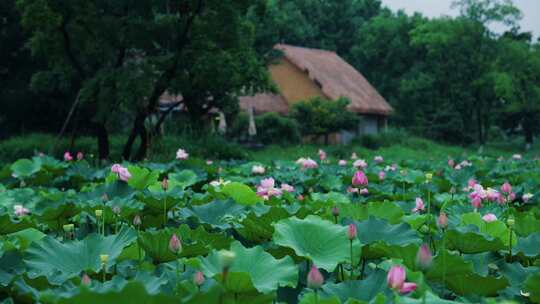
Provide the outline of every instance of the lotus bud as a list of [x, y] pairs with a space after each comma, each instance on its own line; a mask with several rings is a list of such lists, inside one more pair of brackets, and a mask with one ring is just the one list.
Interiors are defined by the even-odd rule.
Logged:
[[507, 220], [507, 222], [506, 222], [509, 227], [513, 227], [515, 224], [515, 219], [513, 217], [509, 217]]
[[399, 290], [402, 288], [406, 278], [406, 273], [404, 268], [400, 266], [392, 266], [389, 271], [387, 275], [387, 281], [388, 287], [395, 290]]
[[355, 225], [356, 224], [349, 224], [348, 229], [348, 237], [350, 241], [353, 241], [357, 236], [357, 229]]
[[497, 219], [496, 215], [492, 214], [493, 213], [489, 213], [485, 215], [481, 218], [486, 222], [493, 222], [497, 220]]
[[402, 286], [399, 290], [400, 293], [403, 294], [411, 292], [417, 289], [417, 284], [412, 282], [404, 282]]
[[95, 210], [95, 215], [97, 218], [101, 218], [103, 214], [103, 210], [99, 209]]
[[448, 225], [448, 218], [445, 212], [441, 211], [439, 216], [437, 220], [437, 224], [440, 228], [445, 229]]
[[167, 191], [169, 187], [168, 179], [166, 178], [165, 177], [162, 181], [162, 189], [165, 191]]
[[101, 254], [100, 257], [100, 261], [102, 265], [108, 264], [107, 263], [109, 259], [109, 255], [107, 254]]
[[422, 225], [420, 228], [420, 233], [421, 231], [424, 235], [425, 234], [429, 233], [430, 230], [428, 226], [426, 225]]
[[422, 244], [417, 253], [416, 260], [417, 265], [422, 269], [427, 269], [431, 265], [433, 257], [432, 253], [429, 248], [426, 244]]
[[308, 274], [307, 281], [307, 286], [312, 289], [318, 289], [322, 286], [324, 282], [324, 278], [318, 269], [315, 265], [312, 265], [312, 266]]
[[431, 173], [427, 173], [425, 174], [426, 180], [426, 182], [429, 183], [431, 182], [433, 178], [433, 174]]
[[63, 230], [66, 232], [72, 232], [74, 229], [74, 224], [65, 224], [67, 225], [63, 225]]
[[198, 271], [194, 274], [193, 281], [195, 285], [200, 286], [205, 282], [205, 278], [203, 273], [200, 271]]
[[219, 257], [223, 268], [227, 269], [231, 266], [234, 261], [236, 257], [236, 253], [226, 250], [221, 250], [219, 253]]
[[121, 207], [117, 206], [114, 206], [112, 210], [114, 214], [119, 215], [121, 212]]
[[84, 273], [81, 279], [82, 284], [85, 285], [89, 285], [91, 284], [91, 280], [89, 276], [85, 273]]
[[177, 255], [179, 255], [182, 251], [182, 247], [181, 240], [178, 238], [176, 234], [173, 234], [170, 239], [169, 243], [169, 247], [170, 251]]
[[507, 182], [505, 182], [501, 187], [501, 191], [506, 194], [510, 194], [512, 191], [512, 186]]
[[367, 186], [368, 184], [368, 179], [364, 172], [362, 171], [357, 171], [353, 177], [352, 180], [352, 184], [355, 186]]
[[334, 217], [338, 217], [340, 215], [340, 211], [338, 207], [336, 206], [335, 205], [332, 209], [332, 214]]
[[139, 215], [135, 215], [134, 219], [133, 220], [133, 224], [136, 226], [140, 226], [142, 223], [141, 217]]
[[77, 160], [81, 161], [84, 157], [84, 154], [81, 152], [79, 152], [76, 154]]

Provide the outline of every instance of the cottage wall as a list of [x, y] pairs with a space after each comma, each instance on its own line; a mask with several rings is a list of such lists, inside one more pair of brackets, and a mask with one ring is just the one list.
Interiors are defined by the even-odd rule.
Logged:
[[307, 72], [300, 69], [285, 58], [282, 58], [275, 64], [269, 66], [271, 77], [278, 87], [282, 95], [289, 104], [292, 104], [299, 101], [306, 100], [316, 97], [325, 97], [325, 96], [320, 87], [313, 81], [309, 77]]

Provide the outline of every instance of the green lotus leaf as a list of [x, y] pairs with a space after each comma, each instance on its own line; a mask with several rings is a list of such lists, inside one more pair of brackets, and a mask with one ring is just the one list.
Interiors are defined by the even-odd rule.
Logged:
[[40, 204], [39, 208], [36, 212], [36, 217], [39, 222], [46, 225], [53, 230], [60, 230], [62, 226], [69, 223], [69, 218], [79, 213], [79, 206], [72, 203], [68, 203], [64, 201], [48, 201]]
[[463, 253], [471, 254], [492, 251], [497, 251], [505, 248], [504, 243], [500, 239], [492, 237], [488, 235], [479, 233], [477, 227], [473, 225], [470, 225], [466, 227], [457, 227], [456, 229], [452, 229], [445, 232], [445, 240], [448, 248], [455, 249]]
[[131, 178], [127, 182], [129, 186], [133, 188], [138, 190], [142, 190], [147, 189], [151, 185], [156, 183], [158, 179], [159, 175], [159, 171], [151, 171], [145, 168], [134, 166], [129, 166], [128, 169], [131, 174]]
[[181, 209], [181, 216], [185, 218], [194, 217], [200, 222], [222, 229], [226, 229], [232, 226], [236, 226], [235, 222], [240, 222], [245, 215], [245, 208], [241, 205], [237, 204], [230, 200], [222, 201], [217, 200], [210, 203], [198, 206], [194, 206], [189, 209], [185, 208]]
[[176, 206], [183, 201], [184, 195], [184, 191], [179, 188], [174, 188], [165, 192], [164, 190], [157, 191], [153, 191], [145, 190], [141, 192], [137, 196], [148, 208], [147, 212], [154, 214], [163, 214], [164, 204], [167, 211], [171, 210], [172, 208]]
[[509, 280], [510, 286], [502, 293], [509, 297], [513, 297], [517, 296], [520, 297], [523, 289], [523, 284], [530, 275], [540, 272], [540, 267], [536, 267], [532, 266], [528, 267], [523, 267], [520, 263], [516, 262], [512, 263], [512, 264], [504, 262], [504, 260], [502, 260], [497, 263], [500, 273]]
[[121, 254], [123, 249], [136, 240], [136, 232], [132, 229], [126, 228], [121, 230], [118, 234], [104, 237], [96, 234], [92, 234], [83, 240], [63, 243], [52, 237], [48, 236], [39, 241], [32, 244], [25, 253], [24, 261], [28, 268], [27, 274], [31, 278], [36, 278], [44, 275], [52, 284], [60, 284], [73, 277], [79, 276], [82, 271], [96, 272], [100, 270], [100, 254], [109, 254], [108, 265], [113, 265], [116, 258]]
[[540, 303], [540, 272], [536, 272], [536, 273], [529, 276], [524, 283], [524, 287], [525, 291], [530, 293], [530, 299], [535, 303]]
[[[230, 269], [233, 272], [243, 272], [248, 273], [254, 286], [259, 292], [268, 293], [277, 290], [279, 286], [283, 286], [296, 287], [298, 279], [298, 270], [291, 257], [287, 257], [280, 259], [276, 259], [271, 255], [264, 251], [262, 247], [258, 246], [251, 248], [245, 248], [238, 242], [234, 242], [229, 249], [237, 254], [234, 262]], [[201, 266], [204, 273], [209, 277], [213, 277], [222, 271], [222, 267], [218, 252], [214, 251], [207, 257], [201, 259]]]
[[257, 196], [257, 194], [248, 186], [244, 184], [236, 182], [226, 184], [221, 191], [236, 202], [241, 205], [253, 205], [259, 202], [263, 201], [261, 197]]
[[315, 292], [310, 292], [305, 294], [304, 294], [302, 298], [300, 300], [299, 304], [339, 304], [341, 303], [338, 297], [337, 296], [333, 296], [328, 298], [324, 298], [319, 295], [314, 293]]
[[339, 283], [329, 283], [322, 286], [322, 295], [327, 297], [336, 296], [341, 300], [341, 303], [345, 303], [348, 299], [354, 299], [368, 302], [375, 298], [380, 292], [387, 290], [386, 276], [387, 276], [386, 272], [380, 269], [379, 269], [365, 279], [360, 281], [347, 281]]
[[535, 233], [531, 234], [527, 237], [523, 238], [519, 238], [516, 246], [515, 247], [515, 252], [517, 253], [521, 253], [524, 255], [528, 257], [535, 257], [540, 255], [540, 232]]
[[[350, 244], [347, 235], [347, 227], [336, 225], [317, 216], [310, 215], [304, 219], [300, 219], [293, 217], [286, 219], [280, 221], [274, 225], [275, 231], [273, 237], [274, 243], [278, 245], [291, 248], [295, 251], [296, 255], [310, 259], [320, 268], [324, 269], [330, 272], [334, 270], [338, 263], [348, 261], [350, 258], [349, 248]], [[360, 245], [355, 239], [354, 247], [355, 251], [359, 251]]]
[[182, 189], [185, 189], [193, 185], [199, 181], [198, 177], [196, 173], [190, 170], [184, 170], [182, 171], [177, 173], [173, 173], [169, 175], [169, 186], [172, 190], [174, 187], [178, 187]]
[[401, 207], [400, 207], [395, 203], [387, 201], [383, 202], [370, 202], [367, 204], [354, 204], [340, 205], [340, 216], [344, 217], [348, 217], [353, 219], [357, 221], [362, 221], [367, 220], [371, 216], [381, 219], [387, 220], [389, 223], [394, 224], [400, 223], [400, 219], [402, 218], [404, 213]]
[[514, 228], [517, 233], [521, 236], [526, 236], [532, 233], [540, 232], [540, 219], [537, 219], [530, 211], [525, 213], [519, 213], [515, 214], [515, 224]]
[[269, 294], [263, 294], [259, 293], [253, 284], [250, 275], [245, 272], [228, 272], [225, 282], [221, 273], [215, 276], [216, 281], [221, 282], [226, 292], [222, 294], [221, 301], [213, 303], [218, 303], [222, 302], [227, 304], [244, 303], [248, 303], [261, 304], [270, 303], [274, 300], [275, 296], [273, 293]]
[[[409, 225], [405, 223], [394, 225], [389, 224], [387, 221], [374, 218], [370, 216], [367, 220], [359, 222], [354, 222], [357, 228], [358, 234], [358, 238], [362, 244], [370, 244], [378, 242], [383, 242], [389, 245], [405, 246], [411, 244], [419, 244], [423, 241], [419, 237], [417, 232], [411, 229]], [[352, 221], [346, 221], [346, 223], [350, 223]]]
[[23, 179], [29, 177], [38, 172], [41, 168], [41, 164], [28, 159], [21, 159], [12, 164], [10, 168], [14, 177]]
[[341, 205], [345, 205], [350, 204], [351, 201], [347, 195], [337, 192], [330, 192], [328, 193], [312, 193], [311, 195], [311, 199], [316, 202], [322, 202], [327, 205], [332, 206], [339, 204]]
[[29, 228], [33, 227], [34, 225], [28, 216], [26, 216], [20, 219], [12, 219], [10, 215], [9, 214], [5, 214], [0, 216], [0, 235], [8, 234], [23, 230]]
[[289, 217], [290, 215], [285, 209], [278, 207], [272, 207], [269, 211], [259, 216], [254, 212], [251, 212], [245, 217], [241, 223], [242, 227], [237, 230], [243, 237], [251, 241], [258, 243], [266, 242], [271, 240], [274, 232], [274, 228], [273, 224], [281, 220]]
[[38, 230], [34, 228], [28, 228], [23, 230], [12, 233], [6, 236], [6, 243], [4, 246], [4, 250], [17, 250], [24, 251], [29, 247], [31, 243], [38, 241], [45, 237], [45, 234]]
[[446, 300], [442, 299], [436, 295], [431, 292], [427, 291], [426, 294], [425, 299], [421, 297], [421, 298], [417, 299], [409, 297], [401, 297], [397, 303], [408, 304], [422, 304], [426, 303], [435, 304], [463, 304], [463, 302], [454, 300]]
[[[474, 225], [478, 227], [480, 232], [501, 240], [505, 246], [509, 246], [510, 236], [509, 231], [505, 224], [498, 220], [491, 222], [487, 222], [483, 221], [479, 213], [465, 213], [467, 214], [462, 214], [461, 218], [462, 224], [467, 225]], [[513, 245], [517, 244], [516, 243], [517, 237], [515, 233], [513, 233]]]
[[8, 252], [4, 252], [2, 256], [0, 256], [0, 286], [4, 287], [9, 285], [16, 276], [23, 274], [26, 270], [23, 261], [21, 253], [17, 251], [10, 251]]

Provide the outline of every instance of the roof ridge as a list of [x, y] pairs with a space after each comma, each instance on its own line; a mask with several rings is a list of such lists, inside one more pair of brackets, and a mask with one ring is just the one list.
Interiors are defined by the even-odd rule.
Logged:
[[322, 49], [317, 48], [305, 47], [292, 45], [288, 44], [280, 43], [274, 46], [275, 49], [279, 49], [280, 47], [289, 48], [303, 49], [304, 50], [319, 52], [324, 53], [328, 53], [336, 55], [338, 54], [335, 51]]

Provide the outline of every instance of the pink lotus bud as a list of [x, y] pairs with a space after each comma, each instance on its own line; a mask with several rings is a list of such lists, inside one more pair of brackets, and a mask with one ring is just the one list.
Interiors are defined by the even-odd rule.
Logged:
[[142, 223], [141, 217], [139, 215], [135, 215], [133, 220], [133, 224], [136, 226], [140, 226]]
[[194, 284], [198, 285], [196, 286], [201, 286], [205, 282], [205, 278], [203, 273], [201, 271], [197, 271], [194, 275], [193, 280]]
[[318, 268], [314, 265], [313, 264], [308, 274], [307, 280], [307, 284], [309, 288], [313, 289], [317, 289], [321, 287], [324, 283], [324, 279]]
[[118, 174], [120, 170], [123, 167], [119, 164], [114, 164], [113, 166], [112, 164], [111, 171], [112, 172]]
[[179, 160], [184, 160], [188, 159], [189, 155], [184, 149], [178, 149], [176, 153], [176, 159]]
[[309, 158], [303, 161], [302, 165], [304, 169], [313, 169], [318, 168], [318, 166], [317, 162]]
[[403, 294], [411, 292], [417, 289], [417, 284], [412, 282], [405, 282], [399, 290], [400, 293]]
[[85, 273], [84, 273], [81, 279], [82, 284], [85, 285], [89, 285], [91, 284], [91, 280], [89, 276]]
[[173, 234], [170, 239], [169, 243], [169, 247], [170, 251], [178, 255], [179, 254], [182, 252], [182, 247], [181, 240], [175, 235], [177, 234]]
[[121, 167], [118, 173], [119, 179], [125, 182], [126, 182], [130, 179], [132, 175], [131, 174], [127, 168]]
[[455, 166], [455, 161], [453, 159], [449, 159], [448, 162], [448, 166], [452, 168], [456, 167]]
[[73, 158], [70, 152], [66, 151], [64, 154], [64, 160], [68, 162], [73, 160]]
[[422, 244], [417, 253], [416, 260], [417, 265], [422, 269], [427, 269], [431, 265], [433, 257], [432, 253], [429, 248], [426, 244]]
[[318, 152], [319, 157], [321, 161], [324, 161], [327, 157], [327, 156], [326, 152], [320, 149]]
[[338, 165], [341, 166], [346, 166], [347, 165], [347, 161], [345, 160], [339, 160]]
[[479, 196], [475, 196], [471, 201], [471, 205], [476, 209], [479, 209], [482, 205], [482, 200]]
[[423, 201], [422, 199], [418, 197], [415, 202], [415, 206], [412, 210], [412, 212], [416, 213], [425, 210], [425, 206]]
[[364, 196], [370, 195], [369, 194], [369, 190], [367, 188], [364, 188], [360, 189], [359, 193]]
[[281, 186], [281, 190], [286, 192], [290, 192], [291, 193], [295, 191], [295, 188], [292, 186], [285, 183], [282, 183]]
[[301, 194], [297, 196], [297, 198], [299, 201], [303, 201], [304, 200], [304, 196]]
[[349, 224], [348, 227], [348, 237], [350, 241], [353, 241], [357, 236], [357, 229], [355, 225], [353, 224]]
[[399, 290], [402, 288], [406, 278], [406, 273], [404, 268], [400, 266], [392, 266], [389, 271], [387, 275], [387, 283], [390, 288], [395, 290]]
[[512, 186], [507, 182], [505, 182], [501, 187], [501, 191], [506, 194], [510, 194], [512, 191]]
[[82, 152], [78, 152], [76, 156], [78, 158], [76, 159], [80, 161], [84, 158], [84, 154]]
[[493, 213], [489, 213], [485, 215], [481, 218], [486, 222], [492, 222], [497, 220], [497, 219], [496, 215], [492, 214]]
[[332, 209], [332, 214], [334, 217], [338, 217], [340, 215], [340, 211], [338, 207], [336, 206], [335, 205]]
[[352, 179], [352, 184], [355, 186], [367, 186], [368, 184], [368, 179], [364, 172], [362, 171], [357, 171], [354, 175]]
[[380, 171], [378, 174], [379, 180], [382, 181], [385, 179], [386, 173], [384, 171]]
[[515, 200], [516, 196], [517, 195], [513, 192], [509, 194], [508, 197], [509, 202], [511, 202]]
[[162, 189], [165, 191], [167, 191], [169, 187], [169, 183], [167, 178], [165, 177], [162, 181], [161, 186], [162, 184]]
[[437, 219], [437, 224], [440, 228], [445, 229], [448, 225], [448, 218], [445, 212], [441, 211], [439, 217]]

